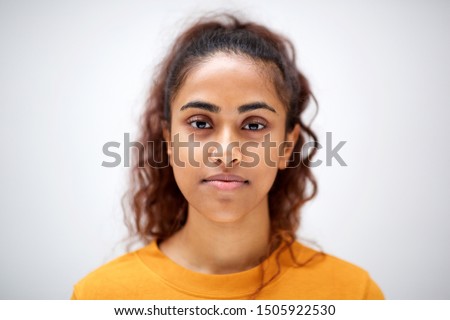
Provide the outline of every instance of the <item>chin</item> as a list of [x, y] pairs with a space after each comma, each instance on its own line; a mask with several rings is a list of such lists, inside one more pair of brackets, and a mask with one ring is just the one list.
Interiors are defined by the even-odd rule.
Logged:
[[[215, 211], [210, 211], [207, 213], [201, 213], [204, 217], [212, 222], [219, 223], [227, 224], [239, 222], [241, 220], [245, 217], [245, 213], [244, 212], [240, 212], [240, 210], [213, 210]], [[210, 213], [213, 212], [215, 213]]]

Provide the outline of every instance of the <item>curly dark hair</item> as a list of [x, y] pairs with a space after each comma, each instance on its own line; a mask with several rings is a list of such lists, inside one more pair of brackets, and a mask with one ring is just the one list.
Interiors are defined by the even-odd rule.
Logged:
[[[227, 14], [218, 16], [202, 18], [186, 30], [177, 38], [166, 57], [158, 67], [150, 91], [141, 120], [139, 141], [142, 147], [134, 156], [131, 174], [131, 186], [127, 194], [131, 210], [126, 210], [125, 220], [130, 232], [130, 236], [146, 244], [153, 240], [162, 241], [170, 237], [182, 228], [187, 218], [188, 205], [175, 180], [172, 167], [168, 165], [167, 145], [163, 137], [163, 126], [170, 122], [170, 104], [191, 69], [206, 58], [220, 52], [238, 54], [269, 65], [275, 66], [272, 78], [277, 91], [286, 108], [286, 132], [291, 132], [296, 124], [300, 124], [300, 133], [290, 158], [288, 167], [284, 170], [279, 170], [268, 196], [271, 228], [271, 240], [267, 251], [267, 255], [284, 242], [285, 249], [291, 250], [300, 222], [300, 208], [317, 194], [317, 183], [310, 168], [311, 160], [317, 151], [318, 141], [309, 124], [304, 123], [302, 116], [312, 98], [317, 103], [307, 80], [297, 67], [294, 47], [288, 39], [259, 24], [244, 21], [232, 15]], [[301, 149], [308, 141], [311, 147], [309, 154], [302, 154]], [[268, 283], [262, 283], [256, 294]]]

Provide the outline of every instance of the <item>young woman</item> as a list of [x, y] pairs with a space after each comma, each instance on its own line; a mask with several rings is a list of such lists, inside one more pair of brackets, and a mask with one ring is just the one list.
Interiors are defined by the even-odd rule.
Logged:
[[[143, 248], [120, 257], [92, 272], [75, 286], [72, 299], [383, 299], [383, 294], [365, 270], [346, 262], [308, 247], [296, 241], [296, 231], [299, 225], [301, 206], [316, 195], [317, 187], [309, 165], [316, 151], [317, 137], [301, 117], [313, 96], [306, 78], [296, 67], [294, 49], [288, 40], [260, 25], [241, 21], [231, 15], [199, 20], [180, 35], [160, 67], [151, 90], [142, 121], [140, 141], [143, 145], [136, 156], [132, 174], [130, 231], [145, 244]], [[309, 141], [309, 153], [303, 148]]]

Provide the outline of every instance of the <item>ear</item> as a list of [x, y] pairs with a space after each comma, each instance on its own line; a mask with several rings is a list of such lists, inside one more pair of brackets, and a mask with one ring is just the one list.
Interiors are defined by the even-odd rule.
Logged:
[[289, 160], [293, 151], [295, 145], [298, 139], [300, 132], [300, 125], [296, 124], [292, 131], [286, 134], [286, 139], [284, 143], [283, 148], [278, 161], [278, 169], [282, 170], [286, 169], [287, 165], [287, 163]]
[[166, 142], [167, 148], [167, 154], [169, 158], [169, 162], [172, 167], [172, 156], [171, 137], [169, 125], [167, 122], [163, 122], [162, 125], [162, 130], [164, 141]]

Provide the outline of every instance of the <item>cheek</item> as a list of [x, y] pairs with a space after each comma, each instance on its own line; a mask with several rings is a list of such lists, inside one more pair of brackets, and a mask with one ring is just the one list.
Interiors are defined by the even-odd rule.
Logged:
[[242, 164], [251, 176], [255, 184], [257, 184], [258, 188], [262, 192], [268, 192], [270, 189], [274, 181], [278, 171], [278, 148], [275, 146], [267, 145], [265, 146], [260, 143], [259, 142], [259, 146], [255, 148], [248, 148], [244, 151], [243, 151], [246, 155]]
[[181, 192], [186, 200], [190, 201], [195, 196], [198, 189], [199, 183], [199, 179], [197, 179], [196, 174], [195, 168], [190, 167], [186, 165], [185, 167], [177, 166], [173, 166], [173, 171], [176, 183]]
[[192, 193], [198, 188], [198, 184], [200, 180], [199, 173], [200, 162], [197, 159], [198, 148], [195, 143], [190, 142], [188, 135], [179, 135], [172, 138], [172, 146], [170, 160], [176, 182], [180, 190], [186, 198], [189, 198]]
[[[277, 135], [272, 134], [264, 137], [264, 140], [259, 142], [257, 147], [248, 149], [248, 152], [257, 154], [257, 158], [259, 159], [257, 166], [264, 167], [269, 171], [274, 171], [276, 175], [278, 165], [283, 156], [285, 146], [283, 136], [279, 134]], [[249, 158], [251, 160], [255, 158], [255, 156]]]

